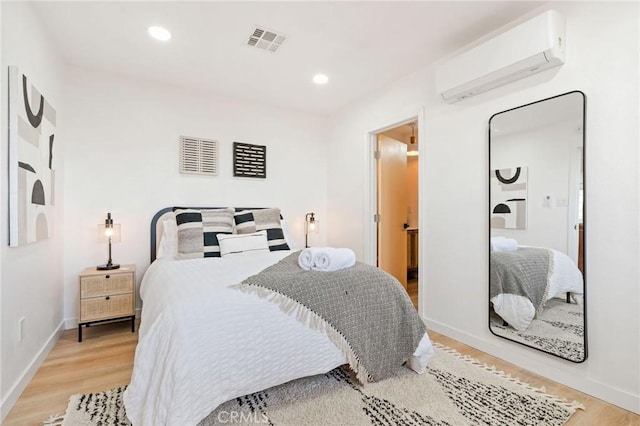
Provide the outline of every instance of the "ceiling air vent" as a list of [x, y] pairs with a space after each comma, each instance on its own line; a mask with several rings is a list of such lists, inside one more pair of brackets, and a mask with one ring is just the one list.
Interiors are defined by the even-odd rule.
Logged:
[[286, 36], [277, 32], [260, 27], [256, 27], [253, 32], [249, 37], [247, 44], [248, 46], [257, 48], [275, 53], [286, 40]]
[[213, 176], [217, 176], [218, 172], [218, 142], [215, 140], [180, 136], [180, 173], [185, 174], [193, 174]]

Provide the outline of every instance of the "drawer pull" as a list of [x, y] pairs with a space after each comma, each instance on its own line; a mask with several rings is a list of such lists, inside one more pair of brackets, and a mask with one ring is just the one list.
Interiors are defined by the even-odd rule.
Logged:
[[106, 296], [105, 299], [106, 300], [110, 300], [110, 296]]
[[108, 279], [110, 278], [110, 275], [106, 275], [105, 278]]

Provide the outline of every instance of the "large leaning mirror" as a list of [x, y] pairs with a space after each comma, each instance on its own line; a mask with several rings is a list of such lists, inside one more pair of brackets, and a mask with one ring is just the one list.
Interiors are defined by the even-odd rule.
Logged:
[[576, 363], [582, 362], [587, 358], [584, 244], [585, 239], [584, 206], [585, 96], [582, 92], [574, 91], [495, 114], [489, 120], [490, 213], [489, 326], [493, 334]]

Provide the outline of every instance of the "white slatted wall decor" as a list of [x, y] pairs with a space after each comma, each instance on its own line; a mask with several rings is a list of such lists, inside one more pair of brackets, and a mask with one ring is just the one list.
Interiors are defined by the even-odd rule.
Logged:
[[218, 172], [218, 144], [217, 140], [180, 136], [180, 173], [185, 174], [193, 174], [213, 176], [217, 176]]

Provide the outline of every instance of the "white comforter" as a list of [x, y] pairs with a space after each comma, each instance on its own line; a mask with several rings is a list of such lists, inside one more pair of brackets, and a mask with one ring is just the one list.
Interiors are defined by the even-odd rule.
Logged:
[[[565, 254], [559, 251], [553, 249], [549, 249], [552, 255], [551, 274], [549, 278], [549, 285], [546, 300], [559, 296], [568, 292], [578, 294], [583, 294], [583, 278], [582, 274], [573, 261]], [[512, 294], [500, 294], [491, 299], [495, 312], [502, 318], [512, 327], [519, 331], [525, 331], [535, 316], [536, 312], [535, 308], [530, 300], [526, 297]]]
[[[281, 311], [278, 306], [258, 297], [227, 288], [277, 262], [292, 252], [282, 251], [248, 256], [183, 260], [158, 260], [151, 265], [144, 276], [140, 291], [144, 304], [131, 382], [123, 397], [127, 414], [133, 425], [194, 425], [225, 401], [305, 376], [324, 373], [346, 362], [346, 358], [322, 332], [311, 329]], [[434, 350], [426, 334], [408, 364], [416, 371], [423, 372]]]

